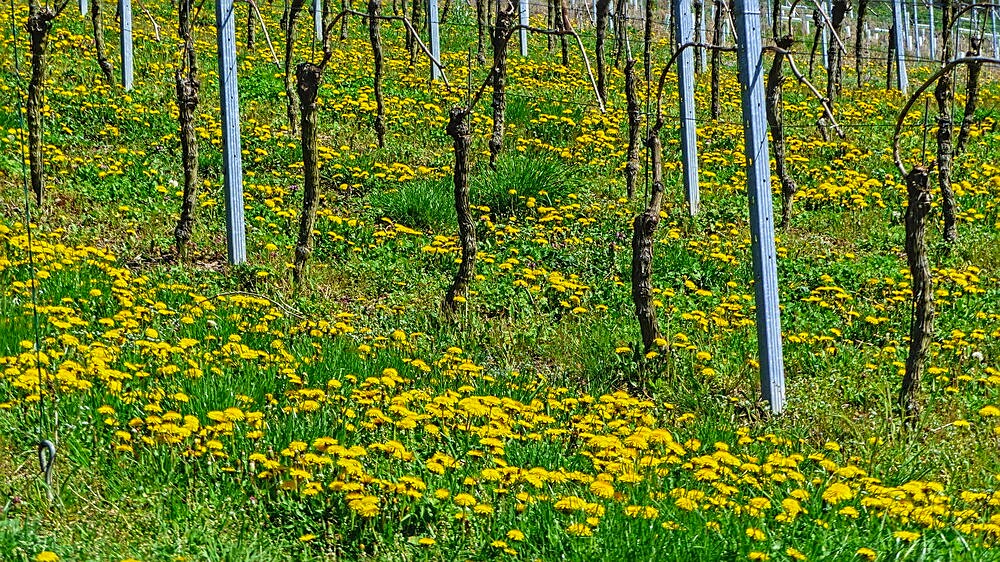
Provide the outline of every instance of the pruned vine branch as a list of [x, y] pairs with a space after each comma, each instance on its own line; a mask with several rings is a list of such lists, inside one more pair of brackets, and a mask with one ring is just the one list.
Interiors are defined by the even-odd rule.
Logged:
[[963, 64], [988, 64], [1000, 66], [1000, 59], [991, 57], [964, 57], [952, 60], [943, 66], [915, 90], [899, 114], [894, 130], [892, 143], [893, 159], [897, 168], [904, 177], [908, 174], [903, 164], [900, 154], [899, 141], [903, 123], [907, 115], [921, 95], [942, 76], [951, 71], [956, 67]]
[[[441, 72], [442, 79], [447, 89], [450, 90], [451, 86], [444, 68], [440, 61], [434, 56], [418, 34], [409, 20], [404, 16], [394, 16], [378, 15], [377, 18], [382, 21], [398, 21], [402, 22], [407, 31], [411, 34], [420, 48], [433, 65]], [[354, 15], [363, 18], [367, 18], [371, 16], [366, 12], [362, 12], [351, 9], [344, 9], [335, 16], [326, 26], [324, 30], [324, 37], [328, 36], [330, 32], [341, 19], [349, 15]], [[332, 53], [326, 44], [323, 61], [319, 65], [324, 68], [325, 65], [331, 57]]]
[[794, 76], [795, 76], [799, 83], [806, 85], [811, 92], [820, 102], [824, 110], [824, 114], [839, 137], [843, 139], [845, 134], [833, 115], [833, 111], [828, 98], [824, 97], [806, 77], [802, 73], [795, 64], [792, 56], [792, 52], [774, 46], [770, 46], [763, 49], [766, 51], [778, 52], [784, 55]]
[[702, 48], [713, 51], [728, 52], [737, 52], [737, 47], [725, 47], [706, 43], [696, 42], [688, 42], [679, 46], [674, 52], [661, 71], [656, 92], [657, 123], [661, 128], [663, 124], [662, 117], [662, 95], [665, 85], [666, 77], [670, 69], [682, 53], [689, 48]]

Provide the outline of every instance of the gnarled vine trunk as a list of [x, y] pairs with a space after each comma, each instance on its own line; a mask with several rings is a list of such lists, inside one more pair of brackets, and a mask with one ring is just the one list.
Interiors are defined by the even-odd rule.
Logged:
[[780, 228], [787, 228], [790, 221], [793, 198], [797, 187], [787, 168], [785, 136], [783, 125], [783, 67], [786, 51], [791, 48], [794, 41], [790, 34], [776, 39], [776, 43], [780, 50], [775, 51], [773, 62], [767, 76], [766, 87], [766, 115], [773, 144], [776, 172], [781, 183], [782, 205]]
[[[839, 47], [839, 43], [834, 40], [828, 47], [828, 70], [826, 96], [831, 106], [833, 105], [842, 88], [842, 53]], [[832, 29], [831, 35], [839, 37], [841, 33], [843, 23], [850, 8], [849, 0], [833, 0], [832, 7], [831, 23]]]
[[659, 221], [664, 189], [663, 185], [661, 160], [662, 146], [659, 137], [659, 122], [652, 130], [645, 144], [647, 148], [651, 152], [652, 188], [648, 205], [645, 211], [635, 218], [633, 225], [631, 276], [632, 296], [636, 314], [640, 327], [645, 352], [649, 352], [660, 336], [653, 297], [651, 280], [654, 234]]
[[407, 32], [407, 38], [406, 45], [409, 52], [409, 63], [411, 67], [415, 64], [418, 47], [417, 38], [415, 34], [420, 32], [423, 27], [423, 0], [413, 0], [411, 4], [411, 15], [410, 22], [415, 33], [413, 33]]
[[454, 200], [458, 224], [461, 249], [461, 262], [442, 304], [442, 309], [447, 313], [453, 313], [459, 303], [455, 297], [464, 297], [475, 272], [477, 249], [475, 226], [470, 209], [469, 198], [469, 153], [471, 141], [471, 133], [468, 121], [468, 111], [464, 108], [455, 107], [451, 109], [446, 132], [453, 140], [455, 163], [453, 174], [454, 192]]
[[556, 6], [557, 29], [564, 33], [559, 36], [561, 51], [561, 64], [565, 67], [569, 66], [568, 43], [568, 39], [565, 33], [568, 31], [566, 24], [568, 17], [567, 8], [563, 0], [553, 0]]
[[507, 42], [513, 28], [514, 16], [513, 5], [507, 2], [506, 6], [498, 8], [496, 23], [491, 34], [491, 43], [493, 51], [493, 67], [492, 94], [493, 126], [491, 137], [489, 141], [490, 165], [494, 166], [497, 158], [503, 147], [503, 140], [505, 129], [506, 89], [507, 67]]
[[254, 17], [254, 7], [248, 2], [247, 26], [246, 30], [247, 34], [247, 49], [252, 52], [256, 47], [256, 23]]
[[296, 69], [297, 92], [301, 114], [301, 139], [303, 162], [303, 202], [294, 262], [293, 279], [296, 286], [302, 282], [305, 263], [313, 252], [313, 234], [319, 198], [319, 172], [317, 142], [318, 92], [322, 77], [323, 68], [310, 62], [299, 63]]
[[[971, 126], [975, 119], [975, 114], [978, 104], [980, 85], [979, 80], [983, 63], [973, 62], [968, 65], [968, 71], [966, 87], [966, 100], [963, 117], [955, 147], [956, 154], [963, 152], [969, 137]], [[980, 55], [982, 38], [972, 37], [970, 41], [970, 48], [965, 54], [969, 57], [976, 57]]]
[[29, 35], [31, 60], [31, 75], [29, 83], [26, 107], [29, 135], [29, 152], [30, 184], [38, 205], [42, 203], [44, 191], [44, 166], [42, 140], [42, 112], [45, 83], [47, 72], [47, 51], [49, 35], [56, 12], [50, 8], [42, 6], [36, 1], [31, 1], [26, 28]]
[[[956, 202], [951, 183], [951, 177], [953, 153], [952, 142], [954, 123], [952, 113], [953, 99], [954, 69], [940, 77], [934, 91], [934, 96], [938, 106], [937, 158], [938, 180], [942, 198], [942, 212], [944, 224], [943, 238], [950, 243], [957, 239], [956, 210]], [[946, 63], [950, 60], [952, 52], [951, 30], [954, 14], [952, 0], [942, 0], [942, 62]]]
[[913, 308], [909, 336], [910, 341], [904, 376], [898, 397], [898, 404], [905, 420], [910, 426], [915, 422], [920, 410], [918, 395], [932, 333], [934, 312], [932, 278], [927, 256], [927, 247], [925, 239], [926, 219], [930, 209], [930, 193], [928, 185], [928, 170], [916, 166], [906, 177], [908, 200], [905, 223], [906, 231], [905, 249], [912, 280], [912, 291]]
[[181, 67], [175, 72], [175, 88], [181, 148], [184, 185], [180, 218], [174, 230], [175, 244], [179, 260], [184, 260], [187, 256], [187, 245], [192, 235], [197, 202], [199, 175], [197, 134], [195, 130], [195, 118], [199, 100], [200, 83], [198, 79], [198, 70], [192, 30], [191, 13], [193, 0], [180, 0], [178, 8], [178, 36], [184, 43]]
[[379, 147], [384, 148], [386, 131], [384, 102], [382, 90], [383, 56], [380, 36], [379, 21], [380, 0], [369, 0], [368, 7], [368, 14], [369, 36], [373, 52], [374, 64], [374, 94], [376, 101], [376, 113], [374, 125]]
[[293, 74], [296, 70], [292, 63], [294, 57], [295, 31], [295, 25], [304, 5], [304, 0], [292, 0], [286, 12], [285, 21], [286, 41], [284, 63], [284, 85], [286, 97], [287, 115], [290, 131], [293, 135], [298, 133], [298, 122], [300, 117], [299, 104]]
[[90, 0], [90, 14], [93, 31], [97, 62], [107, 84], [114, 84], [113, 71], [113, 65], [107, 60], [103, 23], [103, 15], [102, 0]]
[[644, 75], [645, 80], [648, 84], [652, 79], [652, 57], [651, 52], [652, 32], [656, 7], [656, 0], [645, 0], [645, 7], [644, 31], [643, 40], [643, 53]]
[[611, 0], [596, 0], [596, 30], [595, 51], [597, 70], [597, 77], [598, 91], [603, 103], [607, 101], [607, 86], [605, 46], [609, 12], [611, 4]]
[[[546, 17], [546, 29], [550, 31], [555, 31], [557, 28], [555, 17], [555, 12], [556, 10], [555, 5], [557, 0], [547, 0], [546, 3], [547, 8]], [[547, 51], [549, 54], [553, 53], [556, 39], [556, 36], [552, 34], [546, 34], [547, 46]]]

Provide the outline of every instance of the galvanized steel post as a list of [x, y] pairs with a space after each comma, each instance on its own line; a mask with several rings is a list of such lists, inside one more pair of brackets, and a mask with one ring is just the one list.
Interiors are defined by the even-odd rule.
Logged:
[[[440, 43], [440, 27], [438, 5], [438, 0], [429, 0], [428, 11], [428, 18], [430, 37], [430, 44], [431, 53], [434, 59], [441, 62]], [[431, 80], [439, 80], [441, 76], [440, 68], [432, 60], [431, 65]]]
[[785, 405], [785, 389], [777, 273], [777, 259], [775, 242], [770, 169], [764, 94], [764, 74], [762, 54], [759, 0], [734, 0], [738, 43], [738, 67], [742, 93], [742, 117], [745, 139], [746, 170], [750, 211], [752, 255], [755, 287], [756, 321], [760, 367], [760, 376], [763, 398], [768, 401], [773, 413], [781, 413]]
[[928, 34], [929, 38], [929, 53], [932, 60], [937, 60], [937, 49], [935, 25], [934, 0], [928, 0], [928, 14], [929, 30]]
[[519, 0], [519, 24], [523, 27], [519, 30], [520, 50], [520, 54], [523, 58], [528, 56], [528, 32], [526, 28], [529, 24], [529, 5], [528, 0]]
[[243, 191], [242, 155], [241, 148], [235, 30], [235, 13], [233, 0], [216, 0], [217, 47], [219, 75], [223, 157], [224, 163], [224, 184], [227, 236], [227, 249], [229, 264], [234, 265], [245, 263], [246, 254]]
[[[696, 123], [694, 99], [695, 76], [693, 47], [684, 49], [677, 61], [677, 68], [682, 159], [683, 163], [683, 181], [690, 214], [694, 215], [698, 213], [700, 205], [696, 135]], [[673, 4], [677, 43], [674, 48], [694, 42], [694, 27], [692, 7], [692, 0], [675, 0]]]
[[902, 14], [903, 31], [904, 43], [907, 51], [912, 50], [912, 43], [910, 29], [910, 19], [908, 11], [908, 7], [905, 1], [901, 1], [899, 6]]
[[822, 18], [821, 44], [822, 50], [822, 63], [825, 69], [829, 71], [829, 60], [830, 38], [829, 20], [827, 19], [832, 13], [832, 0], [827, 0], [821, 4], [826, 17]]
[[990, 24], [992, 31], [991, 35], [993, 40], [993, 56], [996, 57], [997, 55], [998, 48], [1000, 48], [1000, 40], [997, 39], [997, 12], [996, 8], [990, 8]]
[[322, 41], [324, 32], [323, 25], [323, 17], [322, 0], [313, 0], [313, 5], [314, 27], [316, 38], [317, 40]]
[[906, 65], [904, 29], [903, 23], [904, 19], [903, 6], [903, 0], [893, 0], [892, 6], [893, 24], [895, 30], [894, 39], [895, 43], [897, 72], [897, 84], [900, 91], [905, 95], [908, 90], [908, 81], [906, 69]]
[[133, 88], [133, 49], [132, 26], [132, 17], [131, 0], [119, 0], [119, 9], [121, 21], [120, 32], [120, 45], [121, 63], [122, 83], [125, 90], [130, 92]]
[[81, 14], [81, 15], [85, 16], [89, 13], [88, 12], [89, 9], [87, 0], [79, 0], [79, 6]]

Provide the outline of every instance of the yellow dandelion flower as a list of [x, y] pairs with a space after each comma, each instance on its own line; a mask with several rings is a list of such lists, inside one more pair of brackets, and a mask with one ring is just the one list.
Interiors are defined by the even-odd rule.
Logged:
[[746, 529], [746, 535], [750, 538], [756, 541], [763, 541], [766, 537], [764, 533], [761, 529], [751, 527]]
[[45, 550], [39, 553], [35, 558], [35, 562], [58, 562], [60, 559], [58, 555], [53, 552]]
[[921, 537], [920, 533], [909, 531], [897, 531], [893, 533], [893, 536], [903, 541], [908, 542], [912, 542]]
[[834, 505], [842, 501], [850, 500], [855, 496], [855, 492], [850, 487], [845, 484], [839, 482], [830, 485], [823, 493], [822, 496], [823, 500], [830, 504]]
[[748, 553], [748, 559], [755, 561], [766, 561], [770, 560], [770, 555], [764, 552], [754, 551]]
[[985, 417], [1000, 417], [1000, 408], [992, 405], [988, 405], [979, 410], [979, 415]]
[[861, 547], [856, 552], [856, 556], [864, 559], [870, 561], [874, 561], [877, 557], [877, 553], [870, 548], [866, 547]]
[[317, 538], [317, 535], [313, 534], [305, 534], [301, 536], [300, 535], [299, 540], [302, 542], [308, 542], [313, 540]]
[[476, 514], [483, 515], [489, 515], [494, 513], [494, 506], [487, 504], [479, 504], [474, 506], [473, 510]]
[[851, 506], [847, 506], [838, 511], [839, 514], [843, 516], [856, 519], [860, 515], [857, 509]]
[[505, 534], [507, 538], [512, 541], [524, 541], [525, 537], [524, 533], [516, 529], [512, 529]]
[[588, 537], [593, 535], [593, 530], [588, 526], [584, 524], [580, 523], [574, 523], [566, 529], [567, 533], [576, 536], [584, 537]]
[[792, 547], [788, 547], [785, 552], [788, 556], [795, 560], [806, 560], [807, 556], [800, 551]]
[[379, 511], [379, 498], [375, 496], [363, 496], [360, 498], [352, 500], [347, 505], [360, 516], [366, 518], [374, 517]]
[[478, 502], [475, 497], [470, 494], [466, 493], [460, 493], [455, 496], [453, 501], [457, 505], [461, 507], [470, 507], [475, 506]]
[[613, 497], [615, 493], [615, 490], [612, 484], [608, 482], [600, 480], [596, 480], [591, 484], [589, 488], [592, 493], [602, 498], [609, 499]]
[[688, 511], [692, 511], [698, 508], [698, 504], [690, 498], [686, 497], [679, 497], [674, 502], [677, 507], [683, 510]]

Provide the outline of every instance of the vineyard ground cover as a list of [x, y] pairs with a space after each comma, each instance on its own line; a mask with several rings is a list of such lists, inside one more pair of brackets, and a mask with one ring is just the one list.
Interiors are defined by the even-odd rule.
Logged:
[[[178, 263], [172, 251], [181, 180], [172, 83], [179, 46], [168, 24], [155, 44], [149, 19], [136, 18], [136, 86], [130, 94], [101, 82], [86, 21], [68, 16], [55, 24], [45, 128], [49, 189], [32, 231], [42, 355], [35, 355], [27, 240], [24, 226], [12, 35], [3, 34], [0, 194], [0, 559], [28, 561], [53, 553], [64, 560], [366, 560], [517, 559], [994, 560], [1000, 536], [1000, 292], [998, 83], [987, 79], [971, 143], [955, 164], [960, 239], [950, 247], [942, 243], [936, 199], [930, 235], [938, 314], [919, 427], [905, 432], [893, 407], [905, 356], [911, 300], [902, 247], [905, 188], [888, 157], [892, 124], [904, 98], [879, 89], [881, 64], [864, 65], [870, 87], [857, 92], [850, 63], [837, 109], [848, 139], [822, 142], [813, 122], [822, 110], [804, 87], [785, 84], [789, 166], [800, 187], [791, 227], [777, 234], [789, 407], [775, 418], [759, 400], [750, 249], [735, 61], [725, 53], [722, 119], [709, 121], [707, 75], [697, 80], [702, 213], [689, 218], [683, 195], [676, 128], [663, 129], [666, 194], [656, 240], [653, 278], [663, 342], [638, 371], [639, 336], [629, 296], [630, 224], [643, 202], [624, 198], [625, 116], [622, 72], [610, 70], [608, 115], [598, 113], [577, 52], [566, 69], [533, 36], [529, 60], [510, 53], [507, 148], [491, 171], [487, 143], [492, 122], [485, 103], [473, 113], [471, 196], [479, 243], [478, 275], [456, 318], [444, 319], [437, 310], [459, 255], [451, 187], [451, 146], [444, 129], [449, 108], [463, 99], [475, 21], [458, 2], [441, 41], [453, 92], [429, 83], [426, 60], [410, 71], [401, 31], [385, 23], [387, 146], [376, 149], [368, 31], [353, 17], [347, 42], [337, 42], [320, 91], [319, 132], [322, 195], [308, 282], [293, 294], [289, 272], [301, 199], [302, 167], [297, 138], [287, 133], [282, 78], [263, 42], [239, 58], [249, 266], [225, 267], [219, 119], [212, 22], [204, 13], [195, 23], [203, 89], [197, 119], [203, 185], [189, 263]], [[56, 500], [49, 504], [33, 455], [40, 431], [57, 441]], [[908, 119], [903, 148], [915, 161], [921, 153], [922, 115]], [[299, 29], [298, 58], [319, 54], [308, 22]], [[161, 24], [174, 21], [168, 1], [146, 4]], [[260, 5], [276, 40], [281, 5]], [[113, 18], [107, 17], [109, 53], [117, 52]], [[910, 69], [914, 81], [933, 72], [930, 66]], [[472, 63], [474, 85], [489, 70]], [[671, 77], [665, 100], [676, 99]]]

